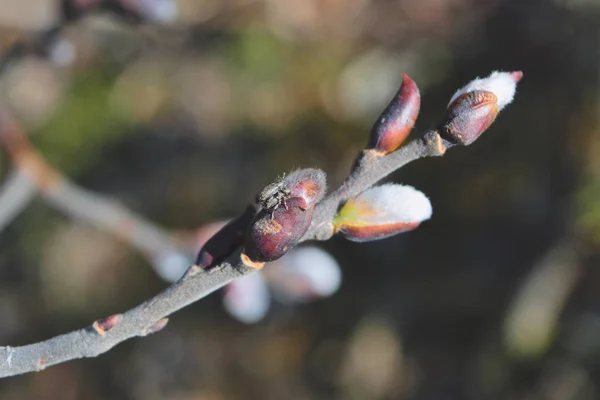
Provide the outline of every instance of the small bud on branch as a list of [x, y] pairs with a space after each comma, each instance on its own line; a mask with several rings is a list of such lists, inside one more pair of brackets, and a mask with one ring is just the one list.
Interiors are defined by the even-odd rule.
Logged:
[[419, 113], [420, 105], [420, 92], [415, 82], [408, 75], [403, 74], [403, 82], [401, 87], [392, 100], [378, 118], [372, 129], [367, 147], [369, 149], [374, 149], [383, 154], [387, 154], [396, 150], [404, 141], [414, 126], [416, 120]]
[[325, 173], [316, 169], [304, 169], [293, 172], [287, 176], [265, 187], [256, 197], [261, 207], [251, 224], [245, 243], [246, 255], [253, 261], [272, 261], [278, 259], [298, 243], [308, 229], [312, 220], [314, 205], [324, 196], [326, 185]]
[[106, 333], [108, 331], [115, 327], [115, 326], [121, 322], [123, 317], [122, 314], [116, 314], [94, 322], [92, 326], [93, 328], [99, 335], [104, 336]]
[[441, 126], [441, 134], [448, 140], [456, 144], [469, 145], [477, 139], [494, 121], [499, 111], [512, 102], [516, 90], [516, 86], [523, 75], [519, 70], [515, 72], [493, 72], [489, 77], [476, 79], [457, 91], [452, 97], [447, 110], [445, 119]]
[[160, 331], [166, 327], [170, 319], [165, 317], [159, 320], [151, 326], [147, 328], [142, 331], [141, 336], [146, 336]]

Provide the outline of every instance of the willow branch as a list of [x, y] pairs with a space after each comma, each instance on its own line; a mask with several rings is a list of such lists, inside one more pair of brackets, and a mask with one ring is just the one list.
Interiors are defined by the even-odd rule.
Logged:
[[240, 251], [237, 251], [215, 269], [208, 271], [192, 266], [183, 278], [152, 298], [122, 314], [113, 315], [98, 321], [87, 327], [37, 343], [18, 347], [0, 347], [0, 377], [6, 377], [44, 369], [49, 366], [75, 359], [97, 356], [108, 351], [119, 343], [134, 337], [145, 336], [164, 328], [168, 320], [166, 317], [184, 307], [206, 296], [237, 278], [257, 270], [248, 261], [244, 261]]
[[[263, 265], [255, 265], [243, 255], [242, 249], [238, 247], [226, 260], [208, 270], [193, 265], [180, 280], [151, 299], [128, 311], [96, 322], [88, 327], [38, 343], [17, 347], [0, 347], [0, 378], [40, 370], [48, 366], [83, 357], [94, 357], [107, 351], [119, 343], [131, 338], [148, 334], [163, 326], [166, 317], [178, 310], [206, 296], [237, 278], [257, 271]], [[364, 152], [359, 159], [351, 175], [346, 182], [317, 205], [311, 229], [302, 240], [325, 240], [331, 236], [331, 232], [321, 235], [324, 226], [329, 226], [337, 208], [344, 200], [362, 191], [398, 168], [421, 157], [441, 155], [437, 133], [433, 132], [416, 139], [397, 152], [383, 157]], [[46, 191], [66, 190], [55, 180], [52, 185], [48, 185], [48, 176], [38, 173], [33, 176]], [[27, 171], [34, 171], [40, 165], [33, 162], [30, 154], [24, 159], [16, 158]]]
[[[200, 265], [192, 265], [180, 280], [151, 299], [126, 312], [94, 322], [92, 326], [31, 345], [0, 348], [0, 376], [9, 376], [42, 369], [47, 366], [77, 358], [98, 356], [122, 341], [137, 336], [143, 336], [163, 328], [170, 314], [204, 297], [238, 277], [257, 271], [265, 264], [252, 262], [246, 254], [251, 255], [252, 245], [262, 245], [254, 259], [275, 260], [269, 251], [274, 248], [284, 254], [291, 247], [307, 240], [326, 240], [334, 234], [333, 220], [338, 209], [345, 201], [360, 194], [397, 169], [419, 158], [443, 155], [447, 149], [455, 144], [469, 145], [492, 123], [500, 109], [512, 101], [517, 82], [522, 78], [522, 72], [492, 73], [489, 78], [475, 80], [454, 95], [441, 127], [444, 137], [436, 130], [429, 131], [399, 148], [371, 147], [359, 155], [348, 178], [343, 184], [315, 206], [309, 203], [318, 190], [320, 180], [311, 175], [315, 170], [294, 172], [284, 179], [266, 187], [257, 198], [261, 203], [255, 216], [252, 207], [210, 239], [207, 252], [201, 251], [198, 258]], [[18, 166], [33, 178], [43, 193], [68, 193], [70, 188], [56, 172], [43, 167], [41, 159], [24, 138], [17, 126], [0, 115], [0, 138]], [[298, 242], [286, 241], [286, 248], [277, 247], [293, 233], [294, 226], [288, 231], [283, 230], [283, 224], [307, 221], [298, 209], [305, 210], [315, 207], [308, 229]], [[406, 91], [400, 91], [400, 111], [405, 111], [404, 105], [419, 98], [415, 88], [408, 86]], [[243, 236], [249, 217], [254, 217], [247, 233]], [[278, 244], [268, 240], [280, 234], [282, 238]], [[379, 123], [387, 123], [387, 110]], [[81, 202], [86, 203], [88, 197], [80, 196]], [[256, 217], [265, 224], [256, 224]], [[291, 186], [285, 186], [287, 178]], [[245, 240], [247, 249], [242, 248]]]
[[349, 176], [340, 187], [331, 193], [315, 207], [315, 213], [310, 228], [304, 236], [303, 240], [327, 240], [334, 234], [333, 219], [339, 207], [347, 200], [360, 194], [393, 172], [413, 161], [425, 157], [442, 156], [453, 144], [442, 138], [435, 129], [415, 138], [394, 152], [384, 156], [374, 150], [363, 150], [359, 155]]

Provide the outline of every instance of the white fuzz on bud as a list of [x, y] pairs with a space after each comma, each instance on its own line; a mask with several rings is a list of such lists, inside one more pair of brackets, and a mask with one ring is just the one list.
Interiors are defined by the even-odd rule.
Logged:
[[380, 186], [371, 188], [360, 195], [354, 200], [357, 203], [366, 203], [372, 210], [376, 210], [378, 214], [372, 215], [369, 219], [369, 223], [412, 223], [421, 222], [430, 218], [432, 214], [432, 207], [430, 201], [423, 193], [408, 185], [389, 184], [385, 184]]
[[452, 97], [449, 103], [449, 106], [459, 97], [464, 94], [475, 91], [485, 91], [492, 92], [498, 99], [497, 105], [499, 111], [512, 102], [515, 94], [517, 84], [524, 74], [520, 71], [506, 72], [493, 71], [487, 78], [478, 78], [472, 81], [462, 88], [457, 91]]

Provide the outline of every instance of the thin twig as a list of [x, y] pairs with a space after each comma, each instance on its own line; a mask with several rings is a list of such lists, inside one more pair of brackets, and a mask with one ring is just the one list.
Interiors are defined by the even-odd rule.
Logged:
[[[86, 357], [94, 357], [107, 351], [119, 343], [130, 338], [147, 334], [163, 327], [166, 322], [164, 318], [176, 311], [204, 297], [235, 279], [256, 271], [263, 265], [254, 265], [243, 253], [243, 248], [238, 248], [224, 261], [208, 270], [193, 265], [180, 280], [149, 300], [121, 315], [113, 316], [101, 321], [96, 321], [92, 326], [37, 343], [18, 347], [0, 347], [0, 378], [43, 369], [48, 366], [74, 359]], [[333, 234], [333, 229], [323, 229], [330, 226], [335, 211], [345, 199], [361, 192], [401, 166], [422, 157], [442, 155], [444, 148], [440, 136], [434, 131], [412, 140], [402, 149], [387, 156], [380, 156], [366, 152], [362, 154], [348, 180], [323, 200], [315, 211], [311, 228], [302, 241], [311, 240], [325, 240]], [[39, 166], [39, 159], [34, 162], [31, 155], [25, 156], [21, 155], [14, 160], [28, 171], [35, 171]], [[9, 136], [2, 133], [1, 137], [8, 149], [14, 148], [15, 143], [5, 139]], [[55, 182], [51, 186], [46, 182], [37, 182], [48, 190], [61, 186]], [[38, 172], [34, 179], [49, 179]]]
[[[82, 357], [94, 357], [107, 351], [117, 344], [132, 337], [148, 335], [163, 328], [170, 314], [204, 297], [238, 277], [254, 272], [263, 267], [263, 262], [253, 262], [248, 256], [264, 235], [259, 229], [254, 237], [246, 232], [249, 224], [251, 233], [257, 218], [266, 218], [271, 209], [259, 207], [257, 212], [251, 205], [243, 214], [216, 234], [205, 246], [209, 248], [200, 252], [197, 265], [192, 265], [180, 280], [151, 299], [124, 313], [96, 321], [89, 327], [31, 345], [0, 348], [0, 377], [40, 370], [47, 366]], [[452, 138], [453, 142], [444, 139], [436, 129], [414, 138], [399, 149], [369, 149], [360, 153], [347, 180], [315, 206], [311, 220], [298, 218], [293, 221], [310, 221], [311, 225], [301, 240], [285, 242], [286, 249], [280, 253], [258, 252], [255, 259], [274, 260], [295, 245], [308, 240], [327, 240], [335, 233], [333, 222], [339, 207], [349, 199], [360, 194], [394, 171], [410, 162], [423, 157], [440, 156], [456, 142], [467, 146], [480, 135], [494, 119], [498, 111], [496, 94], [488, 92], [497, 103], [480, 103], [477, 98], [466, 94], [461, 96], [443, 124], [445, 137]], [[66, 210], [82, 216], [99, 213], [98, 223], [104, 223], [108, 229], [120, 228], [118, 221], [125, 220], [133, 226], [138, 222], [122, 209], [107, 206], [105, 201], [97, 202], [95, 197], [78, 189], [45, 163], [43, 159], [32, 147], [19, 126], [0, 110], [0, 141], [12, 157], [14, 164], [35, 181], [40, 191]], [[515, 85], [523, 74], [516, 73], [492, 74], [489, 82], [507, 84], [514, 94]], [[147, 251], [153, 251], [155, 245], [160, 248], [165, 243], [151, 235], [140, 243], [149, 244]], [[285, 225], [264, 225], [275, 230], [287, 240], [292, 232], [283, 230]], [[273, 247], [273, 241], [265, 240], [262, 247]], [[249, 249], [243, 249], [245, 239]], [[299, 196], [289, 201], [299, 201]], [[310, 186], [313, 194], [317, 190]], [[71, 202], [65, 205], [65, 198]]]
[[0, 76], [7, 71], [16, 63], [26, 56], [33, 54], [43, 53], [47, 50], [48, 46], [55, 42], [66, 29], [78, 22], [83, 17], [96, 10], [97, 3], [92, 2], [74, 2], [73, 7], [78, 7], [77, 12], [68, 19], [62, 17], [49, 27], [33, 34], [22, 40], [17, 40], [12, 46], [0, 59]]
[[36, 196], [37, 192], [35, 183], [29, 175], [18, 169], [11, 171], [0, 191], [0, 231], [2, 231], [31, 201]]
[[359, 155], [349, 176], [344, 183], [316, 206], [311, 226], [303, 238], [305, 240], [315, 239], [320, 240], [327, 240], [334, 234], [333, 219], [339, 207], [345, 201], [358, 195], [396, 170], [402, 167], [410, 162], [423, 157], [442, 156], [453, 144], [443, 139], [436, 130], [426, 132], [423, 136], [418, 136], [392, 153], [384, 156], [372, 150], [363, 150]]
[[79, 358], [94, 357], [106, 352], [119, 343], [130, 338], [151, 334], [163, 328], [167, 323], [166, 317], [178, 310], [206, 296], [235, 279], [258, 270], [242, 260], [241, 252], [237, 251], [214, 270], [208, 271], [192, 267], [184, 277], [154, 297], [127, 312], [96, 321], [90, 326], [34, 344], [15, 347], [10, 346], [0, 347], [0, 378], [41, 370], [48, 366]]

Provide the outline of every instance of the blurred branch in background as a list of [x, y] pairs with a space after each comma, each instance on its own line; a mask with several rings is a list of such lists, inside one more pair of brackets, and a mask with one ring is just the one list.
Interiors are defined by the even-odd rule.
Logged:
[[[172, 0], [62, 0], [60, 4], [60, 9], [55, 21], [49, 26], [25, 39], [17, 41], [0, 59], [0, 74], [4, 73], [6, 69], [25, 56], [35, 54], [50, 57], [60, 62], [73, 59], [73, 49], [71, 44], [62, 40], [61, 36], [67, 28], [94, 13], [111, 13], [133, 21], [143, 21], [164, 23], [173, 21], [177, 14], [177, 4]], [[53, 5], [58, 8], [58, 2]]]
[[37, 194], [37, 186], [31, 176], [26, 172], [16, 168], [11, 171], [0, 189], [0, 231], [4, 229], [16, 216], [26, 208], [29, 203]]
[[[78, 187], [49, 165], [39, 153], [35, 151], [21, 127], [10, 117], [6, 111], [0, 110], [0, 142], [12, 159], [16, 170], [4, 185], [10, 185], [0, 193], [0, 201], [8, 205], [5, 215], [13, 216], [24, 208], [35, 192], [30, 185], [34, 184], [42, 195], [52, 206], [73, 217], [91, 224], [126, 241], [140, 251], [155, 267], [157, 260], [165, 254], [179, 254], [187, 269], [188, 259], [185, 255], [191, 249], [179, 249], [178, 240], [175, 235], [136, 215], [119, 203]], [[171, 266], [181, 273], [183, 266]], [[160, 270], [161, 275], [170, 273]], [[18, 183], [18, 188], [12, 188]]]
[[[193, 255], [211, 237], [223, 227], [225, 223], [212, 223], [199, 227], [195, 233], [170, 232], [138, 216], [118, 202], [81, 188], [70, 181], [49, 165], [32, 146], [22, 128], [4, 111], [0, 111], [0, 143], [12, 158], [15, 168], [8, 177], [0, 193], [0, 227], [5, 227], [34, 198], [38, 191], [49, 204], [67, 215], [84, 222], [119, 238], [135, 248], [144, 255], [160, 277], [169, 282], [177, 281], [193, 261]], [[277, 300], [292, 304], [332, 295], [340, 285], [341, 273], [336, 261], [324, 251], [314, 247], [310, 247], [295, 251], [283, 260], [278, 261], [267, 274], [266, 284], [261, 276], [239, 281], [225, 292], [224, 306], [232, 316], [244, 322], [251, 323], [262, 319], [270, 307], [269, 290], [273, 290]]]

